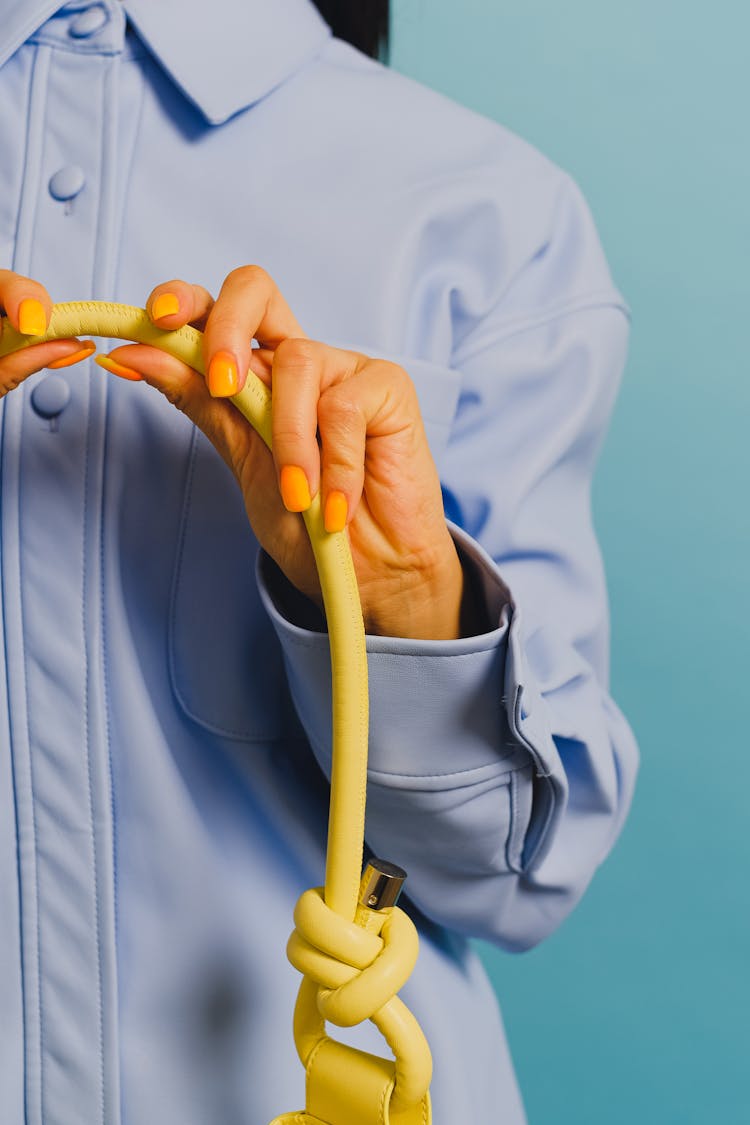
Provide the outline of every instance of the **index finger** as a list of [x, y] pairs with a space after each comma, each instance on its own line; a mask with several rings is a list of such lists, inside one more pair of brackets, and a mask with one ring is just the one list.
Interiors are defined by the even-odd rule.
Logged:
[[45, 287], [38, 282], [9, 270], [2, 269], [0, 273], [0, 306], [4, 311], [13, 327], [24, 335], [43, 335], [47, 328], [52, 307], [52, 300]]
[[148, 297], [146, 307], [151, 319], [158, 327], [173, 330], [189, 323], [200, 331], [204, 330], [207, 318], [214, 303], [212, 295], [203, 286], [176, 279], [161, 284], [154, 288]]
[[306, 336], [275, 282], [265, 270], [257, 265], [239, 267], [228, 275], [208, 316], [204, 336], [204, 352], [209, 390], [214, 397], [226, 397], [237, 393], [243, 387], [250, 362], [251, 342], [254, 338], [261, 346], [273, 350], [287, 337], [302, 338]]

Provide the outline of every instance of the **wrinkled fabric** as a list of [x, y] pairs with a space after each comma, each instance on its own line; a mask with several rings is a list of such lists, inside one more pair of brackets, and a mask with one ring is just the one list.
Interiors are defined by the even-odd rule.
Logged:
[[[217, 289], [231, 268], [254, 261], [270, 271], [310, 336], [400, 362], [416, 385], [458, 549], [486, 608], [488, 633], [450, 643], [369, 637], [372, 708], [368, 848], [408, 868], [407, 907], [421, 929], [421, 959], [404, 993], [434, 1049], [434, 1124], [525, 1120], [497, 1004], [469, 939], [478, 936], [514, 951], [539, 942], [568, 915], [614, 842], [629, 805], [637, 763], [633, 735], [608, 693], [608, 616], [603, 568], [591, 521], [590, 484], [626, 356], [627, 310], [611, 279], [588, 210], [571, 179], [511, 133], [365, 58], [333, 38], [308, 0], [54, 3], [0, 0], [0, 265], [42, 280], [56, 300], [109, 299], [142, 305], [153, 284], [177, 276]], [[323, 882], [330, 722], [326, 638], [298, 613], [293, 594], [252, 536], [237, 486], [207, 441], [152, 388], [108, 378], [90, 362], [72, 370], [38, 374], [3, 400], [0, 410], [0, 1100], [3, 1125], [207, 1125], [263, 1122], [304, 1104], [303, 1077], [290, 1034], [297, 979], [283, 954], [294, 902], [303, 889]], [[69, 402], [55, 419], [39, 413], [34, 390], [53, 374], [69, 388]], [[71, 167], [84, 184], [72, 199], [55, 198], [49, 181]], [[367, 1028], [346, 1037], [383, 1053], [377, 1034]]]

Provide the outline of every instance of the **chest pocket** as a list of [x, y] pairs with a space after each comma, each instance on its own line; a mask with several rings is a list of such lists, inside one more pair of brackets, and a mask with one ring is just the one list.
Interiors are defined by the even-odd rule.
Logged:
[[196, 431], [192, 446], [173, 587], [169, 632], [169, 655], [172, 686], [181, 708], [193, 721], [218, 734], [242, 741], [268, 741], [280, 736], [287, 706], [281, 654], [275, 633], [261, 603], [255, 579], [255, 563], [259, 547], [248, 522], [240, 490], [232, 474], [204, 436]]
[[[268, 741], [282, 736], [292, 718], [279, 642], [262, 605], [255, 580], [255, 562], [259, 547], [247, 519], [241, 492], [229, 470], [202, 433], [195, 432], [191, 454], [175, 571], [169, 631], [169, 658], [173, 690], [183, 711], [201, 726], [223, 736], [242, 741]], [[439, 468], [456, 408], [461, 380], [455, 371], [423, 360], [383, 355], [404, 368], [415, 384], [430, 446]]]

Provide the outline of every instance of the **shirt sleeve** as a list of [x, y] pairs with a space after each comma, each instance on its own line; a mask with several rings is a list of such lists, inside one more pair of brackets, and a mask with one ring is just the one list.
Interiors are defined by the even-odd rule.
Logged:
[[[574, 197], [555, 240], [530, 259], [511, 293], [465, 335], [453, 358], [461, 381], [451, 435], [439, 459], [447, 513], [459, 552], [483, 598], [493, 628], [484, 635], [445, 643], [370, 636], [367, 640], [371, 700], [367, 840], [374, 852], [407, 868], [409, 896], [423, 913], [438, 923], [509, 949], [529, 948], [550, 933], [573, 908], [615, 840], [630, 803], [637, 766], [637, 749], [632, 732], [608, 693], [609, 624], [605, 577], [591, 517], [591, 480], [624, 365], [628, 331], [627, 309], [608, 279], [586, 204]], [[269, 560], [260, 559], [259, 579], [265, 603], [281, 642], [293, 698], [319, 763], [330, 773], [330, 673], [326, 636], [290, 613]], [[582, 257], [594, 260], [602, 285], [581, 289]]]

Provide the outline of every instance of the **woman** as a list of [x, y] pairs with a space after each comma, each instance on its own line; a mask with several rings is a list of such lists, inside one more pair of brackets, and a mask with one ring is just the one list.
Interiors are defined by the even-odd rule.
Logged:
[[[106, 365], [124, 378], [109, 380], [93, 365], [67, 370], [94, 350], [79, 341], [55, 341], [2, 360], [2, 553], [3, 652], [0, 757], [0, 961], [5, 1014], [0, 1031], [0, 1075], [6, 1121], [260, 1122], [304, 1102], [289, 1026], [297, 980], [283, 956], [293, 905], [301, 890], [323, 879], [330, 721], [324, 625], [298, 513], [320, 489], [329, 529], [348, 526], [368, 628], [372, 710], [367, 844], [409, 870], [407, 907], [421, 929], [421, 962], [402, 994], [422, 1022], [435, 1055], [434, 1123], [524, 1118], [493, 994], [466, 939], [475, 935], [516, 950], [542, 940], [572, 909], [616, 836], [629, 804], [637, 757], [631, 733], [607, 693], [607, 612], [603, 573], [590, 519], [589, 484], [624, 361], [628, 323], [584, 203], [569, 178], [508, 132], [392, 73], [335, 37], [308, 0], [183, 2], [178, 19], [145, 0], [17, 4], [0, 0], [5, 45], [0, 72], [2, 175], [0, 302], [15, 327], [38, 334], [54, 299], [104, 298], [142, 304], [162, 328], [193, 322], [206, 329], [207, 379], [143, 345], [117, 346]], [[275, 454], [272, 461], [228, 402], [248, 364], [274, 386]]]

